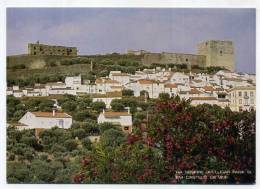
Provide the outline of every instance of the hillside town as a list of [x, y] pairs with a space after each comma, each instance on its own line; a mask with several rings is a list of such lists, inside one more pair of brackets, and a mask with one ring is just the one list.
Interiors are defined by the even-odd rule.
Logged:
[[176, 184], [180, 185], [203, 184], [211, 185], [236, 184], [251, 185], [256, 183], [256, 97], [255, 22], [256, 9], [235, 8], [235, 10], [228, 8], [178, 8], [163, 6], [166, 8], [100, 8], [75, 8], [63, 7], [57, 8], [44, 7], [24, 8], [6, 8], [6, 62], [6, 86], [5, 90], [6, 104], [4, 115], [6, 129], [4, 146], [6, 162], [5, 181], [10, 184], [143, 184]]
[[[65, 83], [61, 82], [42, 84], [37, 84], [32, 88], [22, 87], [16, 86], [8, 87], [7, 91], [7, 95], [12, 95], [17, 98], [26, 97], [41, 97], [55, 95], [65, 95], [65, 94], [77, 96], [86, 95], [90, 95], [93, 102], [105, 102], [106, 108], [100, 114], [97, 119], [98, 123], [108, 122], [121, 125], [124, 132], [130, 133], [132, 130], [132, 116], [129, 110], [126, 112], [111, 112], [111, 102], [115, 99], [122, 99], [122, 90], [132, 90], [134, 96], [138, 97], [143, 94], [146, 98], [157, 99], [161, 93], [166, 93], [171, 97], [178, 96], [182, 99], [190, 100], [192, 105], [206, 104], [217, 105], [223, 108], [228, 107], [233, 111], [254, 111], [256, 106], [256, 95], [255, 84], [256, 80], [255, 75], [237, 73], [226, 70], [221, 70], [214, 74], [173, 72], [173, 71], [158, 67], [155, 69], [146, 69], [142, 71], [138, 71], [134, 74], [123, 73], [120, 71], [111, 71], [108, 77], [97, 78], [93, 84], [88, 80], [83, 80], [81, 75], [69, 77], [65, 77]], [[51, 112], [28, 112], [18, 121], [24, 125], [20, 125], [19, 129], [31, 129], [40, 128], [44, 129], [56, 126], [63, 128], [70, 128], [72, 121], [72, 116], [65, 113], [59, 113], [54, 110]], [[59, 105], [55, 103], [55, 107], [59, 110]]]
[[19, 98], [24, 96], [31, 97], [41, 96], [60, 95], [68, 94], [73, 95], [82, 95], [86, 94], [91, 95], [93, 101], [102, 101], [106, 104], [106, 108], [110, 109], [110, 104], [113, 99], [120, 99], [122, 95], [121, 93], [123, 89], [128, 89], [133, 91], [136, 98], [144, 91], [148, 98], [158, 98], [160, 93], [167, 93], [171, 96], [178, 96], [182, 99], [190, 99], [192, 105], [203, 104], [215, 104], [222, 107], [229, 107], [233, 111], [248, 111], [255, 110], [255, 84], [256, 80], [255, 75], [237, 73], [225, 70], [222, 70], [212, 75], [203, 73], [191, 73], [172, 72], [170, 69], [168, 70], [158, 68], [156, 69], [146, 69], [142, 71], [138, 71], [134, 74], [123, 73], [120, 71], [111, 71], [108, 77], [97, 78], [93, 84], [88, 80], [83, 80], [81, 75], [69, 77], [66, 77], [65, 82], [61, 82], [42, 84], [37, 84], [32, 88], [13, 86], [7, 88], [7, 95], [12, 95]]

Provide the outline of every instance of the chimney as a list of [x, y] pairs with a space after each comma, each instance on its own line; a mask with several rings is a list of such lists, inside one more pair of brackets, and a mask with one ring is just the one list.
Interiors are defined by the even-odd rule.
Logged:
[[130, 107], [126, 107], [127, 111], [128, 109], [128, 114], [130, 114]]
[[54, 117], [56, 112], [55, 113], [55, 108], [53, 108], [53, 112], [51, 113], [53, 113], [53, 117]]

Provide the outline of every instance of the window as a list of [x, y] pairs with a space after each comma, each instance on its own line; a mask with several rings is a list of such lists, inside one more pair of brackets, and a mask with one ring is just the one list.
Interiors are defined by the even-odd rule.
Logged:
[[254, 95], [254, 93], [252, 92], [250, 92], [250, 96], [253, 97]]
[[243, 111], [243, 109], [240, 105], [239, 110], [239, 112]]
[[244, 96], [247, 96], [247, 92], [244, 92]]
[[250, 99], [250, 104], [254, 104], [254, 99]]
[[128, 131], [129, 129], [129, 127], [127, 126], [123, 128], [125, 129], [123, 130]]
[[242, 96], [242, 92], [240, 90], [238, 94], [240, 96]]
[[59, 119], [58, 121], [58, 125], [62, 127], [64, 126], [64, 120], [63, 119]]
[[188, 59], [186, 57], [186, 62], [188, 62]]
[[248, 99], [245, 99], [244, 102], [245, 105], [249, 105]]
[[223, 52], [221, 51], [223, 50], [220, 50], [220, 54], [221, 56]]
[[242, 99], [239, 99], [239, 104], [242, 104]]

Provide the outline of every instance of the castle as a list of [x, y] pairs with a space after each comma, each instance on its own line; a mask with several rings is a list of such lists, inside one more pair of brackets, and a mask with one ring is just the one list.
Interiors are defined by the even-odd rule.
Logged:
[[233, 43], [234, 42], [230, 41], [210, 40], [199, 43], [197, 46], [197, 54], [172, 53], [163, 52], [161, 53], [145, 53], [143, 54], [142, 63], [146, 65], [153, 64], [153, 63], [160, 64], [185, 64], [189, 66], [195, 66], [203, 67], [216, 66], [223, 67], [231, 71], [234, 71], [234, 48]]
[[34, 55], [38, 56], [40, 55], [57, 56], [77, 56], [77, 48], [75, 47], [56, 46], [47, 45], [43, 44], [40, 44], [38, 40], [36, 43], [29, 43], [28, 46], [28, 54], [30, 55]]

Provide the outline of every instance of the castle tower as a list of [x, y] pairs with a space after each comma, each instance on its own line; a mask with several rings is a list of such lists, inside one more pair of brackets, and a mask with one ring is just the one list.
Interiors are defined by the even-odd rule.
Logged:
[[209, 41], [205, 41], [197, 45], [197, 54], [206, 56], [206, 67], [212, 66], [216, 66], [223, 67], [231, 71], [234, 71], [235, 66], [234, 63], [234, 48], [233, 43], [234, 42], [230, 41], [210, 40]]

